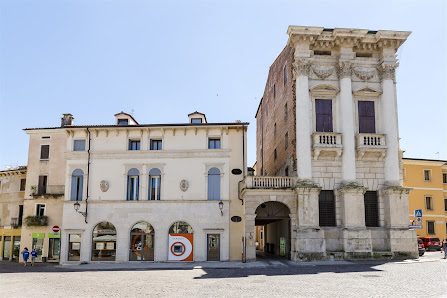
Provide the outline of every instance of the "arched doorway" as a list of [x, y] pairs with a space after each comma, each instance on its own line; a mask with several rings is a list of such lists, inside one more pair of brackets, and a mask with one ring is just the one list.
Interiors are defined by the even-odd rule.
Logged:
[[256, 214], [255, 221], [255, 236], [257, 257], [265, 258], [266, 257], [285, 257], [290, 258], [291, 243], [290, 218], [290, 210], [284, 203], [270, 201], [260, 204], [257, 208], [255, 214]]
[[155, 233], [153, 227], [149, 223], [145, 222], [139, 222], [132, 227], [130, 238], [131, 238], [130, 251], [130, 261], [154, 261], [154, 237]]
[[168, 261], [193, 261], [193, 231], [192, 226], [186, 222], [180, 221], [174, 223], [169, 230], [169, 241], [168, 245], [169, 249], [168, 254]]
[[92, 237], [92, 254], [91, 261], [115, 261], [116, 255], [116, 242], [117, 238], [116, 234], [116, 230], [113, 224], [109, 222], [104, 221], [97, 224], [93, 230]]

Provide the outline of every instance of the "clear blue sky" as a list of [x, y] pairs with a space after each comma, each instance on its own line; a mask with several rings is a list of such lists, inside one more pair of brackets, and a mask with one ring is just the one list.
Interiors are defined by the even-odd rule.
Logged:
[[434, 159], [447, 159], [447, 77], [446, 12], [447, 6], [445, 1], [234, 1], [158, 1], [66, 0], [42, 1], [1, 0], [0, 8], [0, 170], [7, 165], [23, 165], [27, 163], [28, 137], [21, 129], [29, 127], [59, 126], [62, 113], [73, 113], [76, 124], [113, 124], [114, 114], [122, 110], [133, 114], [139, 123], [173, 123], [186, 122], [188, 113], [197, 110], [206, 114], [209, 122], [232, 122], [238, 119], [249, 123], [248, 165], [255, 163], [255, 113], [264, 89], [269, 67], [287, 43], [287, 26], [292, 25], [413, 31], [409, 38], [399, 51], [400, 67], [397, 72], [399, 119], [401, 145], [406, 157]]

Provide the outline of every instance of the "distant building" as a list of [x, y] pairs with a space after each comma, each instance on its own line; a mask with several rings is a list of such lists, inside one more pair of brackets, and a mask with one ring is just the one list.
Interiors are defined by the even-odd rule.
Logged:
[[[410, 224], [415, 225], [422, 225], [422, 228], [416, 230], [418, 236], [423, 237], [435, 236], [441, 239], [447, 238], [447, 161], [443, 160], [433, 160], [423, 159], [403, 158], [403, 185], [412, 189], [409, 198], [409, 206]], [[414, 210], [422, 210], [422, 217], [420, 223], [415, 216]]]
[[24, 195], [26, 184], [26, 174], [27, 170], [26, 166], [22, 166], [16, 168], [0, 171], [0, 260], [18, 260], [21, 240], [21, 230], [23, 219]]
[[246, 260], [254, 260], [256, 251], [286, 256], [293, 260], [330, 259], [334, 258], [417, 257], [416, 233], [408, 228], [408, 197], [409, 189], [402, 187], [398, 126], [395, 72], [397, 66], [396, 51], [405, 41], [411, 32], [353, 29], [290, 26], [288, 30], [289, 38], [287, 45], [271, 66], [264, 93], [256, 114], [257, 124], [257, 176], [245, 178], [241, 192], [245, 208]]

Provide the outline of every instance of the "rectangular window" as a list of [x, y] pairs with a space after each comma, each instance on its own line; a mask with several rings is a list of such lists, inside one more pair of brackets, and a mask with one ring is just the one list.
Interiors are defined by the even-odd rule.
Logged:
[[269, 108], [268, 101], [266, 101], [266, 116], [268, 116], [269, 112]]
[[284, 144], [286, 150], [288, 147], [288, 133], [287, 131], [284, 137]]
[[433, 198], [430, 196], [426, 196], [425, 198], [425, 202], [426, 210], [434, 210], [433, 207]]
[[444, 206], [446, 213], [447, 211], [447, 199], [444, 199]]
[[68, 257], [68, 261], [79, 261], [80, 259], [81, 245], [81, 234], [69, 234], [69, 246]]
[[74, 140], [73, 149], [73, 151], [85, 151], [85, 147], [86, 141], [84, 140]]
[[377, 192], [375, 191], [366, 191], [364, 195], [365, 218], [365, 225], [368, 227], [379, 227], [379, 214], [378, 201]]
[[319, 196], [319, 225], [325, 227], [332, 227], [336, 226], [335, 202], [334, 192], [333, 191], [325, 190], [321, 190]]
[[332, 100], [322, 99], [316, 99], [315, 101], [316, 123], [316, 131], [319, 132], [333, 132], [332, 108]]
[[191, 123], [202, 123], [202, 119], [200, 118], [191, 118]]
[[403, 174], [402, 172], [403, 180], [405, 180], [407, 179], [406, 171], [406, 168], [403, 168]]
[[284, 120], [286, 120], [288, 115], [288, 113], [287, 102], [284, 107]]
[[435, 233], [435, 222], [433, 221], [427, 221], [427, 234], [429, 234], [434, 235]]
[[41, 145], [40, 159], [43, 160], [48, 160], [49, 158], [50, 145]]
[[45, 175], [40, 175], [39, 177], [39, 181], [37, 193], [38, 195], [42, 195], [46, 194], [47, 182], [47, 176]]
[[359, 101], [358, 104], [359, 129], [359, 133], [374, 133], [376, 132], [375, 127], [375, 116], [374, 101]]
[[140, 150], [140, 140], [129, 140], [129, 143], [128, 150]]
[[134, 201], [139, 199], [139, 176], [128, 176], [128, 188], [127, 192], [128, 192], [127, 196], [127, 200], [134, 200]]
[[20, 192], [25, 191], [26, 181], [26, 179], [21, 179], [20, 182], [20, 191], [22, 191]]
[[276, 84], [274, 84], [273, 89], [273, 96], [275, 100], [276, 97]]
[[221, 142], [220, 138], [210, 138], [208, 144], [208, 149], [221, 149]]
[[447, 173], [443, 173], [442, 175], [443, 179], [443, 184], [447, 184]]
[[427, 181], [431, 181], [431, 170], [424, 170], [424, 180]]
[[162, 140], [151, 140], [150, 143], [150, 150], [162, 150]]
[[275, 122], [274, 127], [274, 136], [276, 136], [276, 129], [277, 131], [276, 127], [277, 127]]
[[274, 158], [276, 161], [277, 157], [277, 150], [275, 147], [274, 152]]
[[45, 214], [45, 204], [36, 204], [36, 216], [44, 216]]
[[41, 139], [51, 139], [51, 137], [49, 136], [42, 136]]
[[285, 175], [286, 177], [289, 176], [289, 169], [287, 166], [285, 169]]
[[284, 87], [286, 85], [287, 81], [287, 66], [284, 66], [284, 72], [283, 76], [284, 80]]
[[118, 125], [128, 125], [128, 119], [118, 119]]

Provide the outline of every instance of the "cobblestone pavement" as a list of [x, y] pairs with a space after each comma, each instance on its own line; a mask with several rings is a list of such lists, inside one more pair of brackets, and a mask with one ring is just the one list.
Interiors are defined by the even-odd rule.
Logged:
[[121, 269], [105, 269], [99, 264], [93, 269], [84, 269], [83, 265], [77, 266], [57, 266], [49, 264], [37, 264], [33, 267], [23, 267], [23, 265], [0, 261], [0, 297], [165, 297], [427, 297], [427, 292], [429, 297], [447, 297], [447, 260], [442, 259], [441, 252], [428, 252], [418, 260], [392, 261], [374, 261], [327, 263], [295, 263], [285, 260], [267, 260], [243, 267], [222, 269], [210, 268], [180, 269], [154, 269], [126, 268], [125, 263]]

